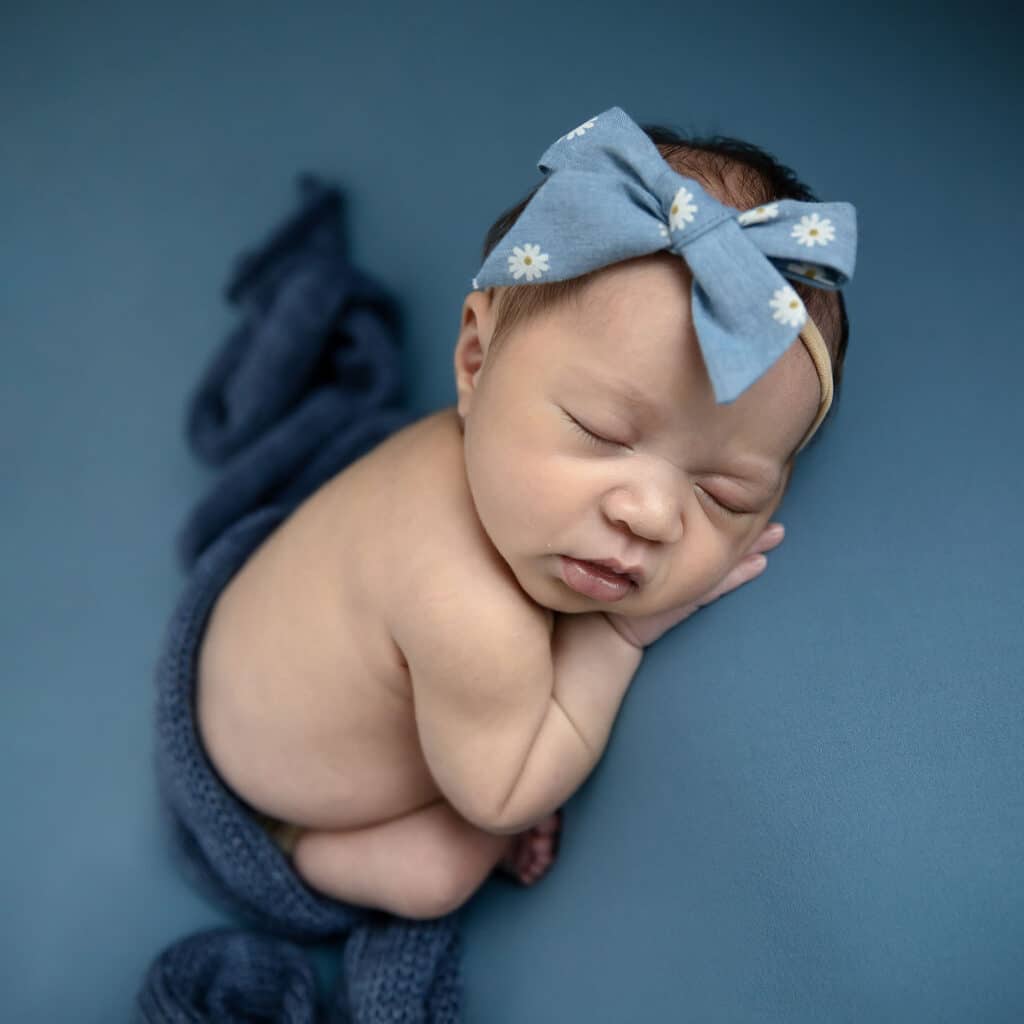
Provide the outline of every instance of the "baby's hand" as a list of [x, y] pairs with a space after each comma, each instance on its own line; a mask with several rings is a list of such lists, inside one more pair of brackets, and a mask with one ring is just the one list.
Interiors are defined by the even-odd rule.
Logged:
[[771, 523], [762, 532], [746, 554], [720, 582], [717, 586], [699, 600], [659, 613], [647, 616], [629, 617], [616, 613], [603, 613], [618, 632], [628, 641], [638, 647], [643, 648], [651, 644], [671, 628], [687, 618], [700, 608], [710, 603], [726, 593], [757, 577], [765, 569], [766, 561], [761, 553], [777, 546], [783, 539], [784, 529], [781, 523]]

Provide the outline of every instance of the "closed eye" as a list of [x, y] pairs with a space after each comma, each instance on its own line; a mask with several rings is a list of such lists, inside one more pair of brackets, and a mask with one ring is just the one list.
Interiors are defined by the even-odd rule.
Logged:
[[587, 442], [595, 446], [602, 444], [610, 445], [618, 447], [621, 443], [610, 439], [596, 433], [586, 427], [563, 409], [567, 418], [577, 432], [583, 436]]
[[705, 494], [721, 509], [731, 516], [739, 517], [745, 515], [751, 515], [752, 513], [737, 510], [725, 505], [716, 497], [702, 487], [696, 485], [701, 492]]

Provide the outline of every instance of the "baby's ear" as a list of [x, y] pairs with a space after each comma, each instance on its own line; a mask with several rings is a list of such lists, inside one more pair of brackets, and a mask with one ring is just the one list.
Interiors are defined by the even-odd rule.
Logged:
[[469, 292], [462, 307], [460, 327], [454, 354], [455, 380], [458, 398], [458, 412], [463, 419], [469, 410], [480, 372], [485, 361], [493, 329], [493, 317], [494, 311], [493, 290]]

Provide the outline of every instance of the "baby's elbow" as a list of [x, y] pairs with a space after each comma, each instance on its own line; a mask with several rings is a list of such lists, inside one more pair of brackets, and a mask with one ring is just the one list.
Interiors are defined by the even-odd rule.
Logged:
[[496, 791], [503, 795], [497, 800], [494, 796], [495, 788], [491, 789], [492, 798], [474, 813], [474, 824], [483, 831], [493, 835], [501, 836], [518, 834], [530, 827], [530, 823], [520, 820], [522, 809], [514, 798], [525, 770], [525, 762], [529, 755], [525, 759], [519, 758], [519, 769], [512, 778], [507, 773], [503, 778], [503, 783]]
[[461, 817], [470, 824], [482, 831], [494, 835], [505, 835], [516, 834], [522, 830], [512, 826], [502, 814], [503, 807], [481, 799], [472, 799], [462, 795], [453, 800], [449, 796], [449, 802]]
[[[485, 738], [479, 733], [473, 743], [461, 743], [450, 735], [446, 743], [424, 743], [426, 759], [435, 783], [443, 796], [460, 817], [480, 830], [495, 835], [514, 834], [517, 830], [513, 828], [507, 813], [517, 771], [510, 766], [522, 764], [522, 754], [512, 758], [504, 756], [510, 752], [503, 748], [508, 740], [493, 734]], [[442, 748], [447, 756], [443, 758], [436, 756]], [[469, 747], [477, 747], [470, 753]]]
[[486, 827], [480, 826], [482, 830], [490, 834], [498, 836], [517, 835], [527, 830], [531, 826], [527, 823], [510, 824], [505, 822], [503, 823], [491, 824]]
[[517, 825], [512, 825], [498, 818], [487, 817], [485, 818], [479, 818], [471, 823], [484, 832], [496, 836], [511, 835], [518, 834], [525, 830]]

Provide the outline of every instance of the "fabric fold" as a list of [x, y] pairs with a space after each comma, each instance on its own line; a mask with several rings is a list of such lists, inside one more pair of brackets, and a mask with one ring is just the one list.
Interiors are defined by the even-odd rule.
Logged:
[[276, 503], [297, 504], [323, 481], [415, 417], [403, 407], [398, 307], [373, 280], [348, 262], [342, 231], [340, 193], [307, 174], [299, 179], [302, 208], [259, 247], [240, 256], [225, 293], [241, 314], [241, 323], [213, 355], [188, 403], [185, 428], [189, 446], [200, 460], [222, 471], [212, 490], [193, 508], [177, 540], [179, 560], [187, 570], [212, 540], [254, 506]]

